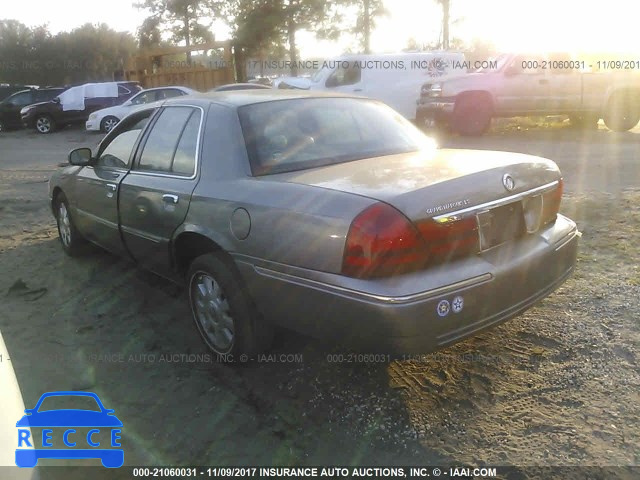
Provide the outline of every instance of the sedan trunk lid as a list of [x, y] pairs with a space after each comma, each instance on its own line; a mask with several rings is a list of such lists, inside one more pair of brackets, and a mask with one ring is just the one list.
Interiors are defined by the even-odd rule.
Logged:
[[[365, 159], [312, 169], [262, 177], [276, 180], [297, 183], [346, 192], [389, 203], [415, 222], [439, 215], [488, 203], [518, 194], [559, 180], [560, 172], [555, 163], [543, 158], [507, 152], [448, 149], [434, 149]], [[513, 180], [513, 185], [505, 179], [507, 175]]]

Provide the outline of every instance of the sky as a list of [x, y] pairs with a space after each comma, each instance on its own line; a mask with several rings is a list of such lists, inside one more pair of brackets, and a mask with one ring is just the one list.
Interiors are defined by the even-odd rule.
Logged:
[[[468, 42], [476, 38], [491, 42], [500, 50], [549, 50], [560, 51], [577, 49], [602, 52], [609, 51], [622, 53], [639, 50], [637, 29], [640, 16], [640, 2], [629, 0], [539, 0], [533, 2], [506, 0], [452, 0], [452, 19], [451, 34]], [[72, 29], [87, 22], [104, 22], [116, 30], [134, 33], [147, 14], [132, 6], [133, 0], [57, 0], [30, 0], [26, 9], [26, 3], [3, 0], [0, 18], [16, 19], [30, 26], [47, 24], [53, 33]], [[440, 34], [441, 11], [434, 0], [384, 0], [389, 16], [379, 20], [372, 36], [372, 50], [378, 52], [394, 52], [406, 47], [410, 38], [414, 38], [419, 44], [436, 42]], [[349, 45], [348, 41], [339, 42], [318, 42], [312, 33], [303, 33], [298, 37], [302, 58], [329, 57], [342, 53]], [[215, 30], [217, 40], [225, 39], [229, 33], [223, 25]]]

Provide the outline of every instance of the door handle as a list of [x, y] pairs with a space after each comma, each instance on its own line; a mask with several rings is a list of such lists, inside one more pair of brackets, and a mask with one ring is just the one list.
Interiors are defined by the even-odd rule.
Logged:
[[163, 201], [167, 203], [177, 204], [179, 200], [179, 198], [177, 195], [171, 194], [163, 194], [162, 197]]
[[362, 88], [357, 88], [352, 91], [356, 92], [361, 92], [362, 90]]
[[106, 183], [106, 188], [114, 192], [117, 190], [117, 186], [116, 184], [108, 183], [107, 185]]

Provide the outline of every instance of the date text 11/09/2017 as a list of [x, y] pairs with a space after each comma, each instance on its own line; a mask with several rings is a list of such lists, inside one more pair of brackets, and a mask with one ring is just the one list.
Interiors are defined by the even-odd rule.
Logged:
[[492, 467], [376, 467], [133, 467], [133, 477], [191, 477], [220, 478], [272, 478], [276, 477], [295, 478], [309, 478], [316, 477], [337, 478], [352, 477], [375, 478], [431, 478], [443, 476], [448, 477], [484, 477], [489, 478], [497, 476], [497, 469]]
[[595, 69], [599, 71], [614, 70], [640, 70], [640, 60], [599, 60], [588, 63], [583, 60], [523, 60], [520, 67], [525, 70], [551, 70], [555, 71], [562, 70], [576, 70]]

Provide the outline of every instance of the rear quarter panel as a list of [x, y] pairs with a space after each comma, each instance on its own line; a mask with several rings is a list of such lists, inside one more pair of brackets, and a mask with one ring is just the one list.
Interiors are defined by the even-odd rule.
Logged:
[[[353, 217], [374, 201], [369, 198], [328, 189], [273, 180], [268, 176], [252, 177], [237, 112], [234, 108], [213, 104], [210, 109], [204, 132], [200, 179], [193, 193], [189, 211], [181, 231], [195, 231], [206, 235], [230, 253], [273, 262], [338, 273], [341, 267], [345, 237]], [[244, 240], [233, 234], [231, 226], [233, 212], [240, 208], [246, 210], [250, 218], [250, 233]]]

